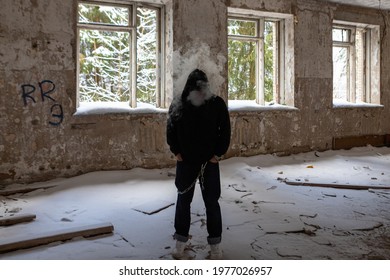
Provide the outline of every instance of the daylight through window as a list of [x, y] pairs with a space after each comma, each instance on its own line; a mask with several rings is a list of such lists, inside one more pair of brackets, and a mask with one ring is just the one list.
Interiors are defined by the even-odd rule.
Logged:
[[160, 9], [138, 4], [120, 5], [97, 2], [87, 2], [79, 1], [78, 10], [78, 98], [80, 102], [125, 102], [134, 107], [141, 102], [159, 106], [161, 97], [160, 66], [161, 41], [159, 32], [160, 28]]
[[345, 24], [334, 24], [332, 33], [333, 43], [333, 103], [337, 104], [345, 102], [352, 103], [372, 103], [379, 104], [379, 61], [378, 57], [379, 53], [379, 27], [357, 24], [353, 25], [349, 25]]
[[264, 17], [244, 17], [230, 15], [228, 19], [228, 82], [229, 100], [253, 100], [262, 105], [273, 103], [284, 103], [283, 97], [281, 93], [284, 89], [281, 80], [284, 67], [281, 58], [284, 48], [283, 43], [284, 23], [283, 19], [270, 18]]

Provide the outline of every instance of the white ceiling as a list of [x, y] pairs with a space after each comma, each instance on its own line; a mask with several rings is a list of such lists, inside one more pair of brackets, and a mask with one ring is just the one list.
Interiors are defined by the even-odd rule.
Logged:
[[390, 0], [326, 0], [326, 1], [335, 3], [339, 3], [344, 4], [358, 6], [372, 8], [386, 10], [390, 10]]

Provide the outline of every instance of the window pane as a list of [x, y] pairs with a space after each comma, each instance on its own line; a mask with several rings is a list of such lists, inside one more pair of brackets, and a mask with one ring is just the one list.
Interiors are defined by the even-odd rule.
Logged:
[[242, 20], [233, 19], [229, 19], [228, 22], [228, 34], [231, 35], [253, 36], [254, 38], [257, 34], [257, 25], [256, 21]]
[[276, 62], [276, 56], [274, 55], [275, 49], [275, 34], [276, 22], [265, 22], [264, 39], [265, 37], [264, 46], [264, 68], [265, 72], [264, 83], [264, 98], [265, 102], [269, 102], [274, 101], [274, 78], [275, 76], [274, 69]]
[[156, 105], [157, 80], [158, 42], [157, 25], [158, 15], [156, 10], [144, 8], [139, 8], [137, 11], [137, 99], [138, 101]]
[[358, 28], [356, 31], [356, 39], [355, 43], [356, 51], [356, 101], [361, 101], [366, 102], [365, 95], [365, 61], [366, 61], [365, 48], [364, 36], [367, 31], [363, 29]]
[[348, 59], [348, 48], [342, 47], [333, 47], [333, 98], [336, 99], [349, 100], [347, 99], [348, 87], [348, 66], [349, 68]]
[[234, 40], [229, 40], [228, 45], [228, 55], [229, 53], [228, 61], [228, 73], [229, 77], [228, 81], [229, 100], [256, 100], [256, 42], [249, 42]]
[[118, 25], [127, 26], [129, 23], [129, 12], [128, 8], [116, 7], [101, 5], [83, 4], [79, 4], [79, 22], [84, 23], [96, 23]]
[[333, 32], [332, 33], [333, 37], [333, 41], [342, 42], [350, 42], [351, 34], [351, 30], [349, 29], [345, 29], [333, 28]]
[[129, 101], [130, 65], [130, 47], [129, 49], [130, 35], [126, 32], [114, 32], [91, 30], [80, 30], [80, 42], [79, 65], [80, 63], [79, 85], [80, 101], [94, 102], [95, 101], [108, 101], [112, 102], [125, 101]]

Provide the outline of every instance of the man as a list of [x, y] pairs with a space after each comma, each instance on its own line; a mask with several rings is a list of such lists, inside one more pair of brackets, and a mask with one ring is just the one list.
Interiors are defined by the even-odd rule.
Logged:
[[176, 247], [173, 253], [174, 258], [179, 259], [184, 257], [184, 252], [189, 236], [191, 217], [190, 206], [193, 198], [196, 181], [199, 180], [206, 209], [207, 225], [208, 236], [207, 240], [210, 247], [210, 259], [222, 259], [222, 252], [220, 246], [222, 230], [222, 221], [220, 207], [218, 201], [221, 193], [219, 165], [218, 160], [229, 148], [231, 130], [228, 109], [223, 99], [211, 93], [207, 77], [203, 71], [196, 69], [190, 73], [181, 96], [177, 97], [172, 103], [169, 110], [169, 117], [167, 123], [167, 141], [171, 151], [176, 157], [177, 161], [175, 182], [178, 192], [175, 217], [175, 231]]

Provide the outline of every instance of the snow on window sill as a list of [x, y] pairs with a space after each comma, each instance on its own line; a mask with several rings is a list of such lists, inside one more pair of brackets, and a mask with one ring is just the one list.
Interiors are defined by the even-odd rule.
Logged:
[[229, 99], [228, 104], [229, 111], [235, 112], [252, 111], [277, 111], [275, 110], [283, 111], [287, 111], [298, 110], [297, 108], [290, 106], [272, 103], [264, 105], [260, 105], [258, 104], [253, 100], [230, 100]]
[[138, 113], [142, 114], [149, 113], [163, 113], [167, 112], [167, 109], [157, 108], [153, 105], [141, 102], [137, 103], [137, 107], [135, 108], [130, 107], [128, 102], [80, 102], [79, 106], [76, 111], [74, 115], [78, 116], [85, 115], [102, 115], [106, 114], [127, 113]]
[[[76, 116], [95, 115], [118, 114], [118, 113], [137, 114], [167, 113], [168, 109], [158, 108], [150, 104], [139, 102], [136, 108], [133, 108], [129, 106], [128, 102], [80, 102], [78, 107], [74, 115]], [[254, 101], [248, 100], [229, 100], [228, 104], [229, 111], [234, 112], [262, 111], [287, 111], [298, 110], [297, 108], [289, 106], [277, 104], [267, 104], [263, 106], [258, 104]]]
[[379, 104], [375, 104], [362, 102], [353, 103], [342, 99], [334, 99], [333, 102], [333, 108], [383, 108], [384, 106]]

